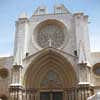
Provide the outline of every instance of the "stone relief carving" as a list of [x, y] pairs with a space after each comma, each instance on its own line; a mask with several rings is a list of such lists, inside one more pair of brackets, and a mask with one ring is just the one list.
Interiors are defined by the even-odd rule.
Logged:
[[40, 29], [37, 34], [37, 42], [40, 47], [44, 48], [48, 47], [52, 47], [56, 48], [61, 47], [61, 46], [63, 43], [65, 38], [63, 37], [65, 37], [64, 34], [63, 29], [62, 29], [59, 27], [55, 25], [49, 24], [51, 25], [48, 25]]
[[40, 85], [42, 86], [40, 87], [49, 88], [53, 88], [62, 87], [62, 84], [58, 76], [55, 72], [51, 71], [49, 71], [42, 81]]

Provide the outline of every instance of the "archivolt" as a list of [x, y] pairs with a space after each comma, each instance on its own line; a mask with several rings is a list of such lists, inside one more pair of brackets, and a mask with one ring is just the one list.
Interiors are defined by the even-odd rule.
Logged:
[[45, 51], [47, 52], [41, 53], [40, 56], [39, 54], [37, 58], [33, 60], [31, 64], [29, 66], [25, 74], [25, 79], [24, 77], [25, 83], [25, 87], [30, 88], [40, 88], [40, 83], [43, 77], [48, 71], [52, 69], [53, 70], [54, 70], [58, 73], [60, 78], [63, 83], [62, 86], [63, 84], [63, 88], [72, 87], [75, 82], [77, 78], [76, 79], [76, 74], [72, 66], [69, 61], [60, 54], [55, 51], [54, 51], [50, 49], [50, 50]]

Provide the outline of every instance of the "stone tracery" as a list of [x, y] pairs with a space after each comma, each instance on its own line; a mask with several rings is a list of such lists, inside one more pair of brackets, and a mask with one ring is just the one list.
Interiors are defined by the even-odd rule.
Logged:
[[51, 41], [51, 47], [57, 48], [62, 46], [61, 45], [63, 44], [65, 38], [64, 33], [65, 32], [61, 29], [62, 28], [58, 26], [53, 24], [48, 24], [50, 25], [45, 26], [38, 31], [37, 36], [37, 41], [38, 45], [39, 45], [43, 48], [50, 47], [50, 39]]
[[51, 87], [52, 88], [56, 88], [57, 87], [61, 88], [63, 83], [61, 81], [59, 78], [59, 77], [56, 72], [55, 72], [51, 70], [45, 75], [45, 76], [41, 82], [40, 86], [41, 84], [41, 87], [47, 88]]

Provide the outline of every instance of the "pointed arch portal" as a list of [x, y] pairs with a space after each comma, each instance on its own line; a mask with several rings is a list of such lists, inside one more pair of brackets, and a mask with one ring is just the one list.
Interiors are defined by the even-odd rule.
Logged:
[[66, 94], [65, 90], [68, 88], [72, 88], [74, 84], [76, 84], [77, 77], [72, 65], [71, 64], [66, 58], [59, 53], [58, 54], [57, 50], [50, 48], [46, 49], [45, 49], [39, 52], [38, 56], [33, 60], [32, 60], [31, 64], [29, 64], [28, 68], [26, 70], [24, 80], [26, 81], [24, 81], [25, 83], [24, 84], [26, 88], [33, 88], [38, 91], [37, 94], [36, 99], [39, 100], [62, 100], [67, 97], [63, 94]]
[[76, 80], [77, 80], [75, 71], [74, 71], [73, 67], [69, 61], [55, 50], [54, 50], [50, 48], [47, 49], [42, 51], [41, 52], [32, 62], [27, 69], [25, 73], [24, 82], [26, 83], [24, 83], [26, 88], [35, 88], [40, 90], [44, 89], [48, 89], [48, 90], [52, 88], [53, 89], [59, 89], [70, 88], [75, 84]]

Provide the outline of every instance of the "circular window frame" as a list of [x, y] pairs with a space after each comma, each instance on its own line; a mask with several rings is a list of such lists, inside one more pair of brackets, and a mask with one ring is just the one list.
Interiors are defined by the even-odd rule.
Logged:
[[4, 79], [8, 78], [9, 74], [9, 72], [7, 68], [0, 68], [0, 76], [3, 80]]
[[[37, 24], [33, 31], [32, 37], [32, 41], [34, 45], [36, 48], [36, 49], [40, 50], [44, 48], [40, 46], [37, 42], [37, 33], [40, 28], [44, 26], [48, 23], [51, 23], [56, 25], [62, 28], [63, 28], [64, 34], [65, 37], [63, 38], [65, 38], [62, 45], [59, 47], [57, 47], [57, 49], [61, 49], [65, 47], [64, 46], [68, 43], [69, 39], [68, 37], [69, 37], [67, 26], [62, 22], [58, 20], [54, 19], [49, 19], [45, 20]], [[67, 33], [67, 37], [66, 35]]]
[[96, 73], [96, 69], [100, 69], [100, 63], [96, 63], [93, 67], [93, 72], [95, 76], [100, 78], [100, 74], [98, 74]]

